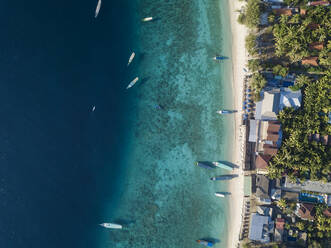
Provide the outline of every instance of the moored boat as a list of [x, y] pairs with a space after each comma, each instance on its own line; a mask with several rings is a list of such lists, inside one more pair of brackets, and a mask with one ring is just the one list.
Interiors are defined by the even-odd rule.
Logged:
[[142, 21], [145, 22], [152, 21], [153, 19], [153, 17], [145, 17], [147, 18], [143, 18]]
[[215, 195], [215, 196], [224, 198], [226, 196], [224, 194], [216, 192]]
[[135, 79], [133, 79], [127, 87], [126, 89], [128, 89], [135, 85], [136, 83], [139, 79], [137, 76]]
[[133, 60], [135, 56], [135, 52], [132, 52], [132, 53], [129, 58], [127, 66], [129, 66]]
[[217, 111], [217, 113], [222, 115], [223, 114], [229, 114], [237, 112], [236, 110], [221, 110]]
[[197, 166], [207, 169], [213, 169], [216, 167], [213, 167], [210, 163], [206, 162], [201, 162], [197, 161], [195, 164]]
[[219, 168], [230, 170], [233, 170], [233, 167], [229, 165], [219, 162], [215, 161], [217, 162], [212, 162], [213, 165]]
[[230, 180], [238, 176], [239, 175], [234, 174], [232, 175], [224, 175], [213, 177], [212, 177], [209, 179], [213, 181], [222, 180]]
[[98, 224], [101, 226], [108, 229], [122, 229], [122, 225], [111, 223], [100, 223], [102, 224]]
[[203, 239], [199, 239], [198, 241], [197, 239], [197, 243], [201, 244], [208, 247], [212, 247], [214, 244], [214, 243]]
[[92, 112], [94, 112], [96, 108], [96, 106], [93, 106], [92, 108]]
[[99, 0], [97, 4], [97, 6], [95, 12], [95, 18], [97, 18], [101, 7], [102, 0]]
[[216, 61], [223, 60], [227, 59], [227, 57], [223, 56], [216, 56], [212, 58]]

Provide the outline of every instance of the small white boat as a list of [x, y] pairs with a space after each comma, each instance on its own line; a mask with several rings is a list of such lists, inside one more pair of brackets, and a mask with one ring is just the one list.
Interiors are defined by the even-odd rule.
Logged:
[[127, 87], [126, 89], [128, 89], [135, 85], [136, 83], [139, 79], [137, 76], [135, 79], [133, 79]]
[[225, 195], [221, 193], [217, 193], [216, 191], [215, 196], [223, 198], [225, 197]]
[[129, 66], [133, 60], [135, 56], [135, 54], [133, 51], [131, 55], [129, 58], [129, 60], [127, 66]]
[[94, 112], [96, 108], [96, 106], [93, 106], [92, 108], [92, 112]]
[[142, 21], [145, 22], [152, 21], [153, 19], [153, 17], [145, 17], [147, 18], [143, 18]]
[[98, 0], [98, 2], [95, 12], [95, 18], [97, 18], [101, 7], [101, 4], [102, 0]]
[[111, 223], [101, 223], [103, 224], [98, 224], [101, 226], [108, 229], [122, 229], [122, 225]]

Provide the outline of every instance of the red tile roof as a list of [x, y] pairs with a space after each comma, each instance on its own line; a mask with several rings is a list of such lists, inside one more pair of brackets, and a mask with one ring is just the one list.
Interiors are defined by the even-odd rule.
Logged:
[[267, 140], [271, 141], [276, 142], [278, 141], [279, 137], [278, 133], [274, 134], [276, 133], [272, 133], [268, 132], [267, 135]]
[[278, 148], [276, 147], [274, 147], [270, 145], [265, 144], [263, 145], [264, 153], [265, 155], [269, 155], [273, 156], [276, 155], [276, 154], [278, 150]]
[[325, 5], [325, 6], [329, 5], [329, 2], [327, 1], [315, 1], [313, 2], [309, 2], [308, 5], [312, 6]]
[[277, 218], [276, 221], [276, 229], [283, 230], [284, 229], [285, 221], [283, 218]]
[[307, 65], [318, 66], [318, 65], [317, 61], [318, 57], [308, 57], [303, 59], [302, 58], [302, 63], [303, 65]]
[[261, 169], [266, 169], [268, 165], [268, 163], [271, 158], [271, 156], [269, 155], [258, 155], [255, 162], [256, 166], [256, 168]]
[[284, 15], [291, 16], [292, 14], [292, 9], [282, 8], [278, 9], [275, 9], [273, 10], [274, 14], [279, 15]]
[[273, 133], [278, 133], [280, 129], [280, 124], [275, 124], [270, 122], [269, 121], [268, 126], [267, 132], [270, 133], [268, 132]]
[[299, 217], [301, 217], [303, 219], [313, 220], [315, 219], [314, 214], [315, 216], [315, 211], [314, 206], [313, 204], [303, 203], [301, 203], [298, 212]]
[[324, 47], [324, 46], [323, 42], [314, 42], [309, 45], [310, 49], [322, 50]]
[[331, 217], [331, 207], [329, 207], [329, 208], [323, 211], [323, 214], [328, 217]]

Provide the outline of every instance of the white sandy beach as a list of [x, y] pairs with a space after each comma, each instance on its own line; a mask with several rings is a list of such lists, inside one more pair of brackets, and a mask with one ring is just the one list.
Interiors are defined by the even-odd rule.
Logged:
[[230, 181], [229, 190], [232, 195], [229, 208], [230, 208], [229, 229], [228, 248], [237, 247], [239, 240], [239, 236], [242, 218], [242, 210], [244, 195], [244, 177], [242, 168], [243, 166], [243, 156], [244, 138], [241, 126], [241, 121], [242, 99], [244, 80], [245, 73], [243, 69], [246, 65], [247, 61], [247, 54], [245, 48], [245, 38], [248, 32], [247, 28], [243, 25], [239, 24], [237, 20], [239, 13], [236, 11], [241, 9], [245, 2], [239, 2], [239, 0], [229, 0], [229, 6], [232, 37], [232, 44], [233, 88], [233, 92], [235, 101], [234, 106], [240, 112], [236, 115], [235, 122], [235, 140], [232, 154], [232, 158], [236, 165], [241, 166], [233, 172], [240, 176]]

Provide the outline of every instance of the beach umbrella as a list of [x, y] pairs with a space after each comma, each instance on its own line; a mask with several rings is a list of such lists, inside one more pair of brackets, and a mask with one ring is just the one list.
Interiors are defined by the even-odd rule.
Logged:
[[244, 106], [243, 104], [243, 110], [247, 109], [246, 108], [245, 104]]
[[247, 112], [251, 112], [251, 110], [249, 109], [247, 109]]
[[247, 94], [247, 97], [251, 97], [252, 95], [251, 94]]
[[247, 88], [249, 89], [246, 89], [246, 92], [251, 92], [251, 89]]

